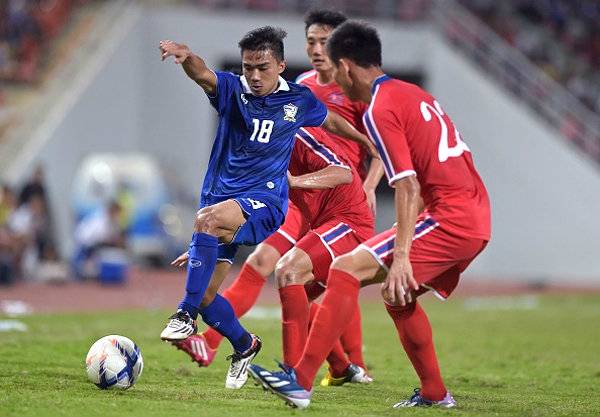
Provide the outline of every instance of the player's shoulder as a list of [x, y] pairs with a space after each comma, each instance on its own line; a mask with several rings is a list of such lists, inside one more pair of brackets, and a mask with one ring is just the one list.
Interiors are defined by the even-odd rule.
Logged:
[[312, 82], [316, 77], [317, 72], [313, 69], [305, 72], [301, 74], [296, 78], [295, 83], [300, 84], [304, 84]]
[[327, 157], [327, 159], [331, 159], [332, 162], [341, 162], [339, 157], [344, 157], [343, 152], [332, 137], [321, 127], [302, 127], [297, 133], [296, 138], [304, 145], [305, 149], [317, 153], [317, 154], [330, 153], [334, 158]]
[[294, 95], [302, 97], [304, 99], [310, 99], [314, 97], [314, 95], [310, 88], [309, 89], [306, 85], [295, 83], [296, 82], [287, 81], [288, 89], [288, 93]]
[[214, 71], [215, 74], [219, 83], [225, 83], [233, 87], [243, 88], [242, 76], [228, 71]]
[[393, 101], [397, 103], [411, 102], [412, 101], [431, 97], [430, 93], [429, 93], [419, 86], [413, 83], [393, 78], [388, 78], [386, 81], [381, 83], [376, 95], [380, 97], [380, 101], [384, 104], [388, 104]]

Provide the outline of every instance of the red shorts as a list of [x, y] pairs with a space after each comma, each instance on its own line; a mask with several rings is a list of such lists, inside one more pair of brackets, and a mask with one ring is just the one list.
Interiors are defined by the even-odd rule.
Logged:
[[315, 281], [325, 284], [330, 266], [335, 257], [349, 252], [362, 243], [350, 225], [339, 219], [334, 219], [326, 221], [312, 229], [298, 208], [290, 203], [284, 223], [279, 230], [263, 241], [276, 249], [282, 256], [294, 246], [295, 246], [307, 253], [312, 262]]
[[[487, 246], [487, 241], [478, 238], [464, 237], [451, 234], [447, 232], [428, 214], [420, 218], [415, 227], [415, 233], [410, 253], [410, 258], [414, 279], [424, 288], [433, 291], [435, 295], [442, 299], [446, 299], [457, 286], [460, 275], [483, 249]], [[368, 251], [380, 263], [383, 268], [388, 269], [392, 263], [396, 232], [396, 227], [392, 227], [361, 244], [360, 248]]]

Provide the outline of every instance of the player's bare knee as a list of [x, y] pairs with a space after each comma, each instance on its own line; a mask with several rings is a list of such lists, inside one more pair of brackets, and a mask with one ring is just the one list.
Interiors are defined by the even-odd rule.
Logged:
[[331, 269], [333, 269], [345, 272], [351, 275], [355, 275], [358, 272], [357, 265], [352, 255], [353, 254], [346, 254], [338, 257], [332, 262]]
[[292, 285], [300, 285], [304, 284], [303, 274], [288, 260], [291, 258], [282, 258], [277, 264], [275, 270], [275, 278], [277, 282], [279, 288], [283, 288]]
[[194, 226], [196, 232], [207, 233], [215, 236], [220, 225], [218, 216], [215, 210], [210, 207], [207, 207], [200, 212], [196, 217], [195, 225]]
[[251, 267], [263, 277], [267, 277], [273, 272], [274, 264], [260, 249], [260, 247], [249, 255], [246, 261]]

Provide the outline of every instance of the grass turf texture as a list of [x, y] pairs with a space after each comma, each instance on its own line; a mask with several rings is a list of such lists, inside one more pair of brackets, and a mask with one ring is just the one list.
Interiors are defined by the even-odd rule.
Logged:
[[[20, 319], [30, 327], [26, 333], [0, 333], [0, 416], [180, 416], [187, 415], [216, 416], [279, 416], [288, 414], [314, 416], [457, 415], [461, 416], [506, 415], [533, 416], [600, 415], [600, 331], [600, 296], [548, 297], [537, 297], [537, 306], [529, 310], [487, 309], [498, 305], [493, 301], [480, 303], [477, 310], [466, 309], [466, 300], [456, 299], [443, 303], [427, 298], [423, 302], [432, 322], [443, 374], [459, 405], [459, 409], [390, 409], [393, 403], [409, 396], [418, 381], [399, 343], [395, 330], [382, 305], [369, 302], [363, 306], [365, 355], [376, 381], [372, 386], [317, 387], [310, 408], [304, 411], [290, 410], [279, 400], [249, 382], [242, 390], [234, 391], [222, 388], [228, 363], [224, 360], [230, 349], [226, 341], [211, 368], [199, 368], [180, 352], [157, 338], [169, 312], [162, 311], [136, 311], [96, 314], [35, 315]], [[131, 337], [140, 346], [145, 362], [144, 373], [136, 386], [126, 391], [102, 391], [87, 381], [83, 363], [88, 349], [97, 338], [113, 333]], [[260, 334], [265, 343], [256, 363], [275, 368], [272, 358], [280, 358], [280, 326], [277, 319], [249, 319], [244, 321], [248, 328]]]

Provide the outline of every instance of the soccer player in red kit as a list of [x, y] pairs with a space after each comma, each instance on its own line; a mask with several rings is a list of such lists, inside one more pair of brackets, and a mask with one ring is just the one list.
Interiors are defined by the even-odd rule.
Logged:
[[373, 282], [383, 282], [381, 289], [386, 308], [395, 325], [402, 344], [421, 382], [421, 386], [409, 399], [397, 403], [393, 407], [433, 406], [452, 408], [457, 404], [442, 380], [433, 344], [431, 327], [427, 317], [417, 300], [417, 296], [432, 290], [438, 297], [447, 298], [458, 284], [460, 274], [485, 247], [490, 238], [490, 206], [486, 189], [474, 166], [470, 151], [452, 122], [435, 98], [415, 85], [390, 78], [381, 71], [381, 44], [376, 30], [360, 22], [347, 22], [335, 30], [328, 41], [328, 52], [336, 67], [336, 80], [350, 98], [370, 103], [364, 122], [370, 137], [378, 148], [390, 186], [394, 188], [397, 223], [390, 229], [368, 240], [350, 253], [336, 258], [331, 267], [324, 297], [314, 319], [302, 357], [294, 367], [281, 365], [283, 371], [271, 372], [257, 365], [251, 365], [249, 371], [252, 377], [291, 405], [305, 409], [310, 403], [313, 380], [324, 359], [354, 311], [360, 287]]
[[[321, 294], [326, 284], [329, 267], [336, 256], [349, 252], [374, 235], [374, 219], [367, 202], [360, 178], [334, 140], [321, 128], [305, 128], [298, 132], [289, 166], [290, 204], [294, 209], [289, 212], [282, 227], [261, 244], [276, 252], [281, 259], [270, 267], [269, 273], [275, 270], [282, 306], [282, 319], [284, 360], [288, 364], [295, 364], [302, 353], [308, 334], [310, 317], [316, 313], [315, 305], [308, 304]], [[334, 386], [346, 382], [368, 383], [372, 381], [362, 362], [354, 364], [346, 357], [341, 343], [337, 342], [328, 358]], [[176, 346], [185, 351], [202, 366], [208, 366], [213, 359], [222, 336], [211, 329], [200, 335], [191, 336]], [[230, 293], [235, 284], [222, 295], [232, 299], [232, 305], [238, 317], [246, 313], [253, 304], [253, 299], [249, 303], [242, 290]], [[239, 289], [247, 288], [251, 283], [246, 282]], [[256, 281], [264, 279], [257, 276]]]
[[[348, 99], [333, 79], [334, 68], [325, 51], [325, 44], [331, 32], [347, 18], [341, 13], [324, 10], [313, 10], [305, 17], [306, 49], [314, 69], [298, 77], [297, 82], [310, 88], [314, 95], [326, 104], [329, 110], [338, 113], [356, 128], [366, 134], [361, 119], [368, 106], [364, 103]], [[268, 276], [275, 270], [275, 266], [281, 257], [294, 246], [299, 237], [306, 233], [305, 226], [306, 222], [305, 213], [292, 203], [289, 207], [285, 223], [274, 237], [259, 245], [248, 258], [235, 281], [222, 295], [229, 300], [238, 316], [246, 313], [255, 302]], [[367, 173], [365, 161], [370, 157], [366, 150], [343, 138], [330, 135], [335, 139], [336, 148], [340, 148], [351, 167], [359, 173], [369, 206], [375, 212], [375, 189], [382, 174], [381, 160], [373, 160]], [[222, 337], [212, 328], [199, 335], [193, 335], [184, 342], [174, 344], [186, 352], [201, 366], [208, 366], [212, 361]], [[362, 352], [362, 335], [360, 309], [356, 309], [354, 318], [341, 337], [341, 344], [349, 362], [361, 369], [366, 369]], [[357, 382], [357, 377], [351, 373], [358, 368], [348, 368], [344, 370], [339, 364], [347, 362], [334, 354], [330, 355], [330, 372], [321, 380], [321, 385], [337, 385], [350, 381]], [[292, 265], [288, 262], [280, 264], [279, 273], [283, 275]], [[315, 313], [316, 305], [311, 304], [311, 314]], [[368, 376], [359, 381], [366, 382], [371, 381]], [[282, 304], [291, 298], [282, 297]], [[317, 287], [311, 286], [313, 292]], [[341, 353], [337, 348], [334, 352]]]

